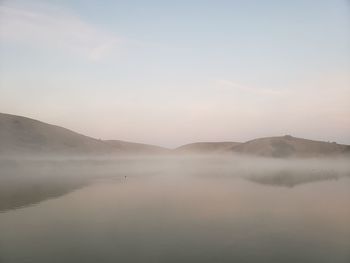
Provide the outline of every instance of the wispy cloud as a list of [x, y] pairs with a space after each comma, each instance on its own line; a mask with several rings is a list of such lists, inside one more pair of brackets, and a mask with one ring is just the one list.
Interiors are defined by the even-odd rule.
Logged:
[[56, 10], [53, 8], [38, 8], [38, 9], [22, 6], [0, 5], [0, 40], [12, 42], [15, 41], [24, 44], [29, 44], [41, 47], [59, 48], [67, 49], [92, 60], [98, 60], [107, 56], [115, 49], [120, 42], [120, 38], [109, 32], [104, 31], [85, 21], [78, 16], [62, 10]]

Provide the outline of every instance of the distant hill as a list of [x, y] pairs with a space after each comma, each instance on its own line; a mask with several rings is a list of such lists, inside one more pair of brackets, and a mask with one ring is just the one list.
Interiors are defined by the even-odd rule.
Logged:
[[86, 136], [58, 126], [52, 125], [28, 118], [14, 115], [0, 113], [0, 155], [18, 155], [41, 154], [55, 154], [59, 155], [68, 154], [117, 154], [148, 153], [148, 151], [155, 153], [156, 149], [160, 150], [161, 147], [157, 147], [143, 144], [139, 144], [120, 141], [105, 141]]
[[195, 142], [197, 143], [192, 143], [181, 146], [173, 150], [174, 153], [183, 154], [210, 154], [225, 153], [232, 148], [240, 144], [241, 143], [235, 142]]
[[309, 139], [296, 138], [289, 135], [284, 136], [276, 137], [259, 138], [231, 147], [230, 151], [232, 152], [269, 157], [311, 157], [334, 156], [348, 154], [350, 154], [350, 146], [338, 144], [334, 142], [333, 143], [320, 141], [308, 140]]

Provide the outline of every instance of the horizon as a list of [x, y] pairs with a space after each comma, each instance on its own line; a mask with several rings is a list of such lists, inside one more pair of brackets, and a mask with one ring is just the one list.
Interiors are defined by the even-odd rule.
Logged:
[[156, 1], [127, 3], [120, 1], [106, 1], [102, 4], [91, 1], [55, 1], [15, 1], [0, 2], [0, 111], [63, 127], [94, 138], [112, 139], [158, 145], [169, 148], [177, 147], [191, 142], [212, 141], [233, 141], [242, 142], [257, 138], [290, 134], [294, 137], [333, 142], [350, 145], [350, 45], [349, 22], [350, 6], [348, 1], [297, 1], [280, 3], [275, 1], [225, 1], [213, 2], [179, 1], [175, 3]]

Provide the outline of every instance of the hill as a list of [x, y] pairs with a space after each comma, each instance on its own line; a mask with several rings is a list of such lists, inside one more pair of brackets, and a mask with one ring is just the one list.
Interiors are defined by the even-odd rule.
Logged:
[[293, 137], [289, 135], [284, 136], [276, 137], [259, 138], [249, 141], [235, 146], [230, 148], [231, 152], [269, 157], [310, 157], [337, 156], [346, 154], [350, 154], [350, 146], [338, 144], [334, 142], [329, 142], [317, 141]]
[[74, 155], [87, 154], [130, 154], [142, 152], [143, 153], [154, 153], [162, 147], [118, 141], [105, 141], [86, 136], [58, 126], [45, 123], [29, 118], [8, 114], [0, 113], [0, 155], [15, 155], [48, 154], [63, 155], [70, 154]]

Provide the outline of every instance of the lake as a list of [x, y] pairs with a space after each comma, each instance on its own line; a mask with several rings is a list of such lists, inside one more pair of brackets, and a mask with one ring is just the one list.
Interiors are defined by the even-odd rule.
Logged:
[[140, 158], [35, 160], [5, 160], [1, 161], [0, 194], [0, 263], [83, 262], [281, 262], [350, 263], [350, 168], [347, 160], [291, 160], [272, 160], [232, 157], [186, 157]]

